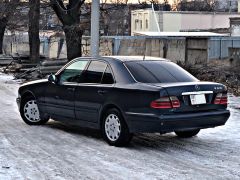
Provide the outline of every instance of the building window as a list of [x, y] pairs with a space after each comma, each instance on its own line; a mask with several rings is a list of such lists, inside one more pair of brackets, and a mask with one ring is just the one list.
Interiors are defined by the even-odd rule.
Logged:
[[148, 29], [148, 19], [146, 19], [145, 22], [145, 28]]
[[135, 23], [135, 30], [137, 30], [137, 28], [138, 20], [136, 18]]
[[142, 24], [142, 20], [140, 20], [140, 29], [141, 31], [143, 27]]

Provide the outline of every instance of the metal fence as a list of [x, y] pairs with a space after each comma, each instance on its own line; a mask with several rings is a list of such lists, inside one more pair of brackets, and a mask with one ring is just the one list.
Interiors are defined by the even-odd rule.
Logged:
[[213, 37], [215, 38], [210, 38], [208, 44], [208, 58], [209, 60], [214, 59], [224, 59], [229, 58], [229, 48], [240, 48], [240, 37]]

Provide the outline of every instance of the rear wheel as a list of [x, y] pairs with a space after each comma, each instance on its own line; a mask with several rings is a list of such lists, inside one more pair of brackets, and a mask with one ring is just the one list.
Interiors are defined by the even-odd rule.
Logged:
[[123, 146], [127, 145], [131, 141], [132, 135], [129, 131], [129, 130], [121, 114], [118, 109], [113, 108], [113, 109], [108, 110], [105, 115], [102, 123], [102, 127], [101, 128], [103, 137], [110, 145], [115, 146]]
[[23, 120], [26, 124], [31, 125], [39, 125], [44, 124], [50, 119], [46, 117], [45, 118], [41, 117], [40, 114], [38, 107], [38, 106], [34, 97], [31, 97], [30, 96], [23, 98], [22, 101], [20, 108], [20, 113]]
[[180, 137], [183, 138], [189, 138], [195, 136], [199, 133], [200, 129], [196, 129], [194, 130], [180, 131], [175, 131], [175, 134]]

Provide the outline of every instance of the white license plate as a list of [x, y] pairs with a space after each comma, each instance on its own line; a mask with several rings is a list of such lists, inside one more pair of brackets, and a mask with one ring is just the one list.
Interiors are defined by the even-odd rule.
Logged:
[[190, 95], [191, 104], [193, 105], [206, 104], [206, 101], [205, 94], [198, 94], [196, 95]]

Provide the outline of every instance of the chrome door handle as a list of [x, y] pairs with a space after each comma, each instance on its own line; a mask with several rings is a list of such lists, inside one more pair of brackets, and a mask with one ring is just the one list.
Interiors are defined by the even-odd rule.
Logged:
[[97, 90], [98, 94], [102, 95], [108, 92], [105, 90], [98, 90], [98, 92]]
[[68, 87], [67, 90], [70, 91], [75, 91], [75, 87]]

